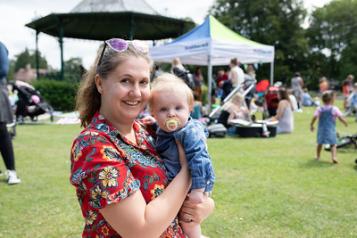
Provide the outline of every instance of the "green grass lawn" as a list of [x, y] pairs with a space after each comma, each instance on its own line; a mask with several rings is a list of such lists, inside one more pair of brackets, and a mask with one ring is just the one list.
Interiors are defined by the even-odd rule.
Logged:
[[[314, 161], [316, 134], [309, 131], [309, 123], [314, 109], [310, 108], [295, 114], [295, 133], [267, 139], [261, 138], [240, 138], [208, 139], [209, 148], [215, 167], [217, 179], [213, 195], [216, 203], [216, 210], [203, 225], [203, 232], [210, 237], [317, 237], [357, 237], [357, 171], [353, 161], [357, 156], [356, 151], [351, 149], [338, 152], [339, 165], [333, 165], [330, 160], [330, 153], [323, 152], [321, 161]], [[80, 237], [83, 225], [80, 209], [76, 199], [74, 188], [69, 184], [69, 152], [72, 140], [79, 131], [79, 126], [47, 125], [24, 125], [17, 128], [18, 135], [14, 141], [17, 169], [22, 181], [20, 185], [8, 186], [4, 177], [0, 177], [0, 238], [51, 237]], [[338, 129], [342, 134], [357, 133], [357, 125], [352, 118], [348, 118], [349, 128], [344, 128], [339, 122]], [[0, 162], [0, 169], [4, 171], [4, 165]]]

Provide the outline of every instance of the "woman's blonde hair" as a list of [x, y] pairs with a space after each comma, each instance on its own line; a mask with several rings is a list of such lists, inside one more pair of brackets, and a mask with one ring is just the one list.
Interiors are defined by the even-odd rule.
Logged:
[[237, 93], [231, 98], [230, 98], [228, 102], [223, 105], [222, 109], [224, 110], [228, 110], [233, 107], [235, 108], [238, 107], [246, 107], [246, 103], [245, 102], [244, 97], [241, 93]]
[[[106, 43], [103, 43], [99, 48], [97, 52], [96, 58], [93, 64], [84, 76], [80, 84], [80, 86], [77, 92], [76, 101], [76, 110], [78, 110], [81, 122], [81, 126], [87, 126], [91, 121], [95, 113], [100, 110], [101, 104], [101, 96], [97, 89], [95, 81], [96, 75], [99, 75], [103, 80], [121, 64], [130, 57], [138, 57], [144, 58], [150, 65], [151, 61], [147, 53], [145, 53], [136, 48], [129, 42], [128, 49], [122, 52], [117, 52], [108, 46], [104, 47]], [[100, 60], [101, 54], [102, 58]]]
[[[168, 73], [164, 73], [157, 77], [151, 86], [151, 92], [152, 96], [155, 92], [160, 92], [164, 91], [175, 90], [175, 91], [180, 89], [183, 90], [187, 97], [187, 101], [190, 108], [192, 108], [194, 103], [194, 99], [193, 92], [181, 78], [179, 78], [173, 74]], [[153, 97], [150, 97], [149, 104], [150, 109], [152, 109], [153, 103]]]

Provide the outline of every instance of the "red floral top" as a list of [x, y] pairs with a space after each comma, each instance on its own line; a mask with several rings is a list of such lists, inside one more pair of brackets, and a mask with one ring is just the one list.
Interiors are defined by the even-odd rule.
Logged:
[[[85, 222], [85, 226], [81, 237], [110, 237], [112, 238], [121, 237], [106, 221], [98, 210], [110, 204], [119, 202], [131, 194], [131, 193], [140, 189], [147, 203], [154, 199], [162, 193], [168, 183], [164, 166], [162, 161], [158, 156], [153, 147], [153, 139], [145, 129], [139, 122], [135, 121], [133, 127], [136, 137], [137, 145], [135, 145], [125, 138], [121, 136], [118, 130], [116, 129], [97, 112], [92, 121], [80, 134], [73, 142], [71, 153], [71, 172], [70, 181], [75, 186], [77, 195]], [[176, 218], [161, 236], [167, 238], [185, 237]]]

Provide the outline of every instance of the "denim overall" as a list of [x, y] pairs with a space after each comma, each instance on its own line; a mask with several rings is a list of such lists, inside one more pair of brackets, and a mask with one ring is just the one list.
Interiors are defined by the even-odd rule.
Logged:
[[336, 123], [332, 112], [333, 108], [332, 106], [331, 108], [327, 108], [322, 110], [319, 116], [319, 123], [318, 127], [317, 140], [318, 144], [324, 144], [335, 145], [336, 143]]

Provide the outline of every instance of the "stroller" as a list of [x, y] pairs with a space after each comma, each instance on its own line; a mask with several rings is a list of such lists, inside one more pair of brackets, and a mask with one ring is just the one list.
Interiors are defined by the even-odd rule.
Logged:
[[[259, 92], [260, 86], [256, 84], [256, 80], [250, 78], [246, 78], [246, 79], [240, 88], [235, 89], [225, 98], [224, 103], [221, 107], [217, 108], [209, 115], [210, 119], [214, 121], [219, 124], [214, 125], [221, 125], [225, 127], [229, 127], [233, 129], [238, 136], [243, 137], [275, 137], [276, 133], [276, 122], [268, 121], [260, 121], [253, 118], [248, 120], [236, 119], [233, 120], [228, 123], [229, 113], [223, 109], [225, 104], [238, 93], [243, 90], [242, 96], [244, 97], [245, 103], [250, 103], [254, 97], [256, 92]], [[210, 132], [210, 127], [208, 127], [208, 131]], [[268, 85], [264, 88], [266, 89]]]
[[53, 109], [50, 104], [49, 104], [43, 99], [38, 91], [34, 87], [27, 83], [17, 80], [13, 85], [13, 91], [18, 91], [18, 100], [16, 103], [16, 107], [15, 111], [16, 121], [20, 123], [24, 122], [25, 117], [30, 117], [31, 121], [37, 121], [38, 116], [46, 113], [50, 113], [50, 120], [53, 121]]
[[[338, 132], [337, 134], [337, 142], [336, 147], [337, 149], [346, 148], [344, 149], [352, 148], [357, 149], [357, 134], [348, 135], [340, 136]], [[330, 145], [324, 145], [324, 149], [327, 151], [330, 151], [331, 149]]]

